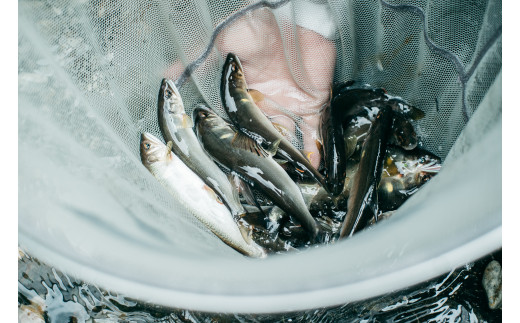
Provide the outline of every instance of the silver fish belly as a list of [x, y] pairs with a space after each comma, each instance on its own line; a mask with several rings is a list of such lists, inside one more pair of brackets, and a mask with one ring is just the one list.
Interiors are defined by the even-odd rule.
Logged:
[[215, 192], [210, 188], [192, 171], [165, 145], [157, 138], [150, 134], [144, 133], [141, 137], [141, 159], [144, 165], [171, 194], [176, 197], [178, 201], [184, 205], [189, 211], [193, 215], [224, 242], [238, 251], [249, 256], [262, 258], [266, 256], [265, 251], [253, 241], [247, 242], [244, 238], [232, 216], [226, 206], [219, 202]]

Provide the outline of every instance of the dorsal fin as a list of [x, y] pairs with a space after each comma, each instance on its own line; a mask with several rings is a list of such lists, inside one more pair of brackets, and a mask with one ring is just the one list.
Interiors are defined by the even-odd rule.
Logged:
[[421, 110], [413, 106], [410, 106], [410, 111], [411, 109], [410, 115], [413, 121], [414, 120], [418, 120], [422, 119], [425, 115], [424, 111]]
[[270, 156], [274, 156], [276, 153], [278, 149], [279, 145], [281, 141], [281, 138], [280, 138], [276, 140], [269, 145], [266, 150], [267, 152]]
[[243, 133], [241, 132], [237, 132], [231, 142], [232, 146], [237, 147], [235, 148], [241, 149], [252, 152], [252, 153], [256, 154], [261, 157], [266, 157], [270, 154], [255, 141]]

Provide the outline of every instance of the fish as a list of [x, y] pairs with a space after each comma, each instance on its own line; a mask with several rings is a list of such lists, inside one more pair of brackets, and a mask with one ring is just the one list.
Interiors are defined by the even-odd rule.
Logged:
[[[238, 57], [232, 53], [228, 53], [223, 69], [220, 89], [223, 106], [229, 118], [238, 131], [243, 133], [258, 143], [261, 148], [272, 154], [275, 152], [282, 158], [294, 165], [302, 173], [307, 173], [315, 182], [325, 185], [325, 178], [311, 164], [309, 160], [284, 137], [255, 103], [255, 97], [258, 102], [262, 96], [258, 91], [249, 89], [248, 88], [241, 63]], [[235, 146], [243, 145], [245, 141], [234, 141]]]
[[391, 109], [396, 120], [393, 138], [395, 143], [401, 145], [406, 149], [413, 149], [417, 144], [417, 135], [408, 119], [417, 120], [425, 116], [423, 111], [409, 104], [399, 97], [389, 95], [385, 89], [372, 87], [368, 84], [362, 84], [352, 81], [348, 81], [334, 84], [331, 89], [331, 96], [329, 104], [325, 106], [320, 118], [319, 131], [321, 138], [321, 149], [325, 167], [328, 190], [336, 196], [342, 192], [344, 184], [346, 160], [357, 151], [362, 143], [371, 123], [377, 114], [381, 106], [387, 106]]
[[[205, 150], [222, 165], [231, 171], [240, 174], [242, 178], [251, 184], [273, 201], [273, 203], [295, 218], [303, 227], [312, 240], [318, 236], [318, 228], [316, 222], [309, 212], [299, 189], [277, 162], [273, 160], [272, 155], [265, 155], [259, 151], [257, 143], [250, 138], [232, 128], [233, 127], [211, 110], [205, 109], [199, 106], [194, 111], [197, 134]], [[238, 147], [232, 143], [236, 140], [243, 140], [245, 148]], [[244, 138], [237, 139], [240, 135]]]
[[399, 207], [423, 185], [441, 170], [441, 159], [433, 154], [423, 149], [417, 148], [407, 151], [399, 147], [390, 145], [387, 149], [385, 161], [383, 167], [383, 171], [377, 191], [379, 205], [379, 209], [383, 212], [397, 209]]
[[[358, 161], [361, 147], [367, 135], [371, 125], [375, 118], [365, 114], [361, 114], [353, 117], [344, 128], [345, 156], [347, 159], [352, 157]], [[418, 142], [418, 138], [414, 128], [410, 120], [398, 113], [393, 113], [393, 124], [391, 136], [389, 140], [389, 144], [401, 147], [406, 150], [411, 150], [417, 147]], [[374, 111], [379, 111], [379, 108], [373, 108]]]
[[[322, 145], [322, 152], [326, 174], [325, 174], [328, 190], [334, 195], [338, 195], [343, 190], [346, 166], [347, 154], [345, 147], [344, 130], [344, 124], [349, 122], [351, 118], [367, 110], [364, 108], [374, 106], [373, 102], [381, 99], [384, 95], [384, 90], [380, 89], [366, 88], [356, 88], [344, 87], [335, 91], [330, 101], [325, 107], [320, 117], [319, 129]], [[344, 90], [349, 88], [349, 91]]]
[[425, 114], [424, 112], [416, 107], [411, 105], [401, 98], [396, 96], [393, 96], [385, 92], [385, 104], [390, 106], [395, 113], [399, 114], [408, 119], [416, 121], [424, 118]]
[[372, 124], [373, 120], [369, 119], [368, 117], [359, 115], [352, 118], [349, 122], [344, 128], [344, 133], [343, 133], [345, 145], [345, 158], [350, 158], [352, 157], [357, 160], [360, 158], [355, 153], [360, 151], [364, 141]]
[[414, 128], [409, 119], [402, 115], [398, 113], [394, 113], [394, 117], [392, 135], [390, 139], [390, 143], [401, 147], [406, 150], [411, 150], [417, 147], [418, 141], [417, 135]]
[[158, 117], [160, 130], [166, 142], [173, 142], [172, 150], [177, 157], [205, 182], [220, 198], [230, 211], [245, 238], [249, 239], [251, 232], [251, 227], [243, 218], [246, 212], [239, 200], [239, 195], [230, 182], [227, 175], [220, 169], [202, 147], [193, 129], [194, 125], [191, 118], [186, 114], [182, 99], [178, 90], [172, 80], [166, 79], [162, 79], [158, 97]]
[[252, 241], [246, 241], [227, 207], [220, 201], [216, 193], [207, 185], [187, 166], [171, 150], [173, 144], [170, 140], [166, 146], [161, 140], [149, 133], [142, 133], [140, 147], [141, 162], [164, 187], [186, 207], [189, 212], [225, 243], [241, 253], [252, 257], [261, 258], [267, 257], [265, 250]]
[[347, 207], [347, 213], [341, 227], [340, 238], [349, 237], [365, 227], [372, 213], [377, 217], [378, 213], [377, 206], [377, 186], [380, 180], [387, 146], [388, 138], [391, 131], [393, 118], [391, 107], [387, 106], [381, 107], [376, 119], [372, 124], [363, 145], [358, 170], [355, 174], [352, 180], [352, 187], [349, 195]]

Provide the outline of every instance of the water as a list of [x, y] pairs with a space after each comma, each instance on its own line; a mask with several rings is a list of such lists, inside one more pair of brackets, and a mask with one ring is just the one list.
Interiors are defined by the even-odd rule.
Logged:
[[18, 265], [18, 305], [20, 322], [183, 322], [502, 322], [502, 309], [494, 310], [489, 309], [486, 296], [481, 282], [484, 269], [491, 260], [502, 261], [501, 250], [422, 284], [371, 299], [329, 308], [321, 308], [300, 312], [273, 314], [218, 314], [163, 307], [126, 297], [84, 282], [43, 263], [21, 250]]

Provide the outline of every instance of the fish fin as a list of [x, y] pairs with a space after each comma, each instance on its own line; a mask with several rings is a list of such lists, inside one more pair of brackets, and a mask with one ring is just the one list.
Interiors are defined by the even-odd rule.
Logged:
[[252, 205], [257, 205], [253, 197], [253, 194], [248, 183], [241, 178], [239, 174], [234, 171], [232, 171], [228, 176], [229, 179], [232, 185], [236, 190], [239, 193], [241, 193], [247, 204]]
[[272, 159], [277, 162], [279, 165], [283, 165], [287, 163], [288, 161], [284, 159], [274, 158]]
[[243, 133], [241, 132], [237, 132], [232, 140], [231, 144], [235, 147], [241, 149], [254, 153], [261, 157], [266, 157], [270, 154], [255, 141]]
[[323, 147], [322, 142], [316, 139], [315, 142], [317, 148], [319, 153], [320, 153], [322, 157], [323, 155]]
[[345, 139], [345, 157], [346, 159], [353, 155], [356, 149], [358, 139], [356, 135], [351, 135]]
[[263, 101], [265, 97], [264, 96], [260, 91], [252, 89], [249, 89], [247, 90], [249, 94], [253, 99], [253, 100], [255, 103]]
[[229, 173], [228, 178], [229, 182], [231, 183], [233, 196], [234, 200], [239, 201], [239, 193], [241, 185], [243, 185], [243, 183], [239, 176], [234, 172], [230, 172], [232, 173]]
[[410, 111], [411, 109], [410, 115], [413, 121], [414, 120], [419, 120], [425, 117], [425, 112], [415, 107], [411, 106], [410, 107]]
[[288, 129], [280, 124], [273, 122], [272, 123], [272, 124], [279, 133], [286, 139], [290, 142], [297, 142], [298, 140], [293, 132]]
[[270, 144], [269, 145], [266, 150], [267, 153], [272, 156], [275, 155], [278, 149], [279, 145], [281, 141], [281, 137]]
[[273, 125], [278, 132], [285, 137], [286, 137], [290, 136], [290, 131], [285, 127], [280, 124], [273, 122], [272, 123]]
[[194, 126], [192, 119], [186, 114], [183, 114], [182, 119], [182, 128], [193, 128]]
[[251, 204], [256, 206], [264, 217], [267, 216], [263, 209], [259, 203], [256, 199], [253, 193], [249, 184], [243, 183], [246, 185], [243, 185], [242, 189], [243, 189], [241, 193], [248, 204]]
[[250, 244], [253, 242], [252, 237], [252, 235], [253, 227], [247, 223], [244, 219], [241, 218], [241, 219], [237, 221], [237, 225], [242, 236], [246, 242], [246, 243]]
[[172, 141], [168, 141], [166, 145], [166, 156], [168, 156], [171, 152], [173, 147], [173, 143]]

